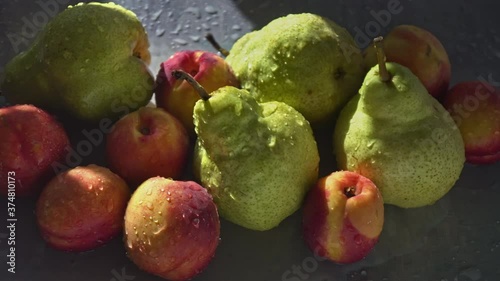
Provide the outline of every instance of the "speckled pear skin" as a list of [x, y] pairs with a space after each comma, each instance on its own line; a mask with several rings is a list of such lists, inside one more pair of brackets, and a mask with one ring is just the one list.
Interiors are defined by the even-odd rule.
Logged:
[[361, 85], [365, 73], [362, 56], [360, 51], [351, 35], [343, 28], [328, 19], [312, 14], [293, 14], [273, 20], [266, 26], [260, 30], [251, 32], [245, 35], [234, 44], [226, 60], [240, 81], [242, 88], [246, 89], [261, 102], [272, 101], [281, 101], [295, 108], [313, 125], [327, 123], [334, 116], [357, 91]]
[[250, 229], [263, 231], [276, 227], [284, 219], [299, 209], [307, 192], [314, 184], [318, 177], [319, 153], [309, 123], [302, 115], [291, 107], [281, 102], [258, 103], [246, 90], [241, 90], [227, 85], [214, 92], [208, 101], [199, 100], [194, 107], [194, 118], [195, 130], [198, 136], [194, 159], [195, 174], [212, 195], [218, 207], [220, 215], [231, 222]]
[[116, 119], [121, 115], [134, 110], [146, 104], [152, 97], [154, 80], [147, 66], [150, 61], [149, 45], [147, 35], [141, 23], [134, 13], [114, 3], [91, 3], [70, 6], [51, 20], [39, 34], [30, 48], [16, 56], [5, 67], [5, 78], [1, 84], [2, 92], [11, 103], [29, 103], [48, 109], [65, 112], [79, 119], [87, 121], [98, 121], [104, 118]]
[[389, 83], [382, 82], [379, 75], [378, 66], [374, 66], [368, 73], [358, 95], [352, 98], [342, 111], [337, 121], [334, 136], [334, 148], [339, 168], [357, 172], [372, 180], [381, 191], [385, 203], [405, 208], [419, 207], [433, 204], [448, 192], [460, 176], [465, 160], [464, 144], [460, 133], [451, 117], [438, 101], [428, 94], [425, 88], [409, 69], [396, 63], [385, 63], [392, 79]]

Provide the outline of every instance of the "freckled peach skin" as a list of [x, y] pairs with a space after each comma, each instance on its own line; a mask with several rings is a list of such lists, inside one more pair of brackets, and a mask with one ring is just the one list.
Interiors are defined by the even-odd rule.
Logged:
[[120, 234], [123, 228], [123, 218], [128, 200], [130, 196], [130, 191], [124, 180], [106, 168], [95, 165], [91, 165], [84, 167], [77, 167], [62, 173], [53, 178], [43, 190], [37, 202], [36, 209], [37, 222], [42, 236], [47, 243], [54, 248], [66, 251], [84, 251], [93, 249], [105, 243]]
[[383, 199], [377, 187], [368, 179], [356, 173], [347, 171], [339, 171], [320, 179], [315, 187], [311, 190], [306, 199], [303, 214], [303, 236], [308, 247], [319, 255], [341, 264], [351, 263], [361, 260], [370, 252], [377, 242], [383, 227], [384, 217]]
[[187, 280], [198, 274], [207, 266], [214, 255], [219, 242], [220, 224], [216, 207], [209, 193], [197, 183], [190, 181], [176, 181], [159, 177], [149, 179], [139, 186], [132, 196], [127, 208], [125, 218], [125, 242], [129, 258], [142, 270], [169, 280]]
[[[451, 65], [446, 50], [439, 40], [430, 32], [417, 26], [407, 25], [398, 25], [384, 37], [383, 45], [388, 62], [395, 62], [407, 67], [418, 77], [429, 93], [436, 98], [442, 96], [448, 89], [451, 73]], [[375, 66], [377, 62], [375, 49], [372, 44], [364, 51], [365, 64], [369, 67]]]

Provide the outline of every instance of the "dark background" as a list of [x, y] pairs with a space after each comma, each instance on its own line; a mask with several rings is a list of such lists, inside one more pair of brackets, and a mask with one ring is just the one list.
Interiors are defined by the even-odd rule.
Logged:
[[[407, 210], [387, 206], [384, 231], [376, 248], [365, 260], [355, 264], [342, 266], [327, 262], [318, 262], [318, 268], [302, 276], [290, 274], [288, 279], [283, 279], [283, 274], [311, 260], [312, 254], [304, 245], [300, 236], [300, 212], [285, 220], [278, 228], [265, 232], [256, 232], [222, 221], [221, 243], [214, 259], [207, 269], [193, 280], [232, 281], [236, 280], [267, 281], [285, 280], [344, 281], [350, 280], [441, 281], [500, 280], [500, 238], [500, 187], [499, 164], [487, 166], [475, 166], [467, 164], [459, 181], [447, 195], [433, 206]], [[180, 0], [160, 1], [122, 1], [117, 2], [135, 11], [149, 31], [153, 58], [150, 70], [156, 74], [160, 63], [176, 51], [183, 49], [212, 49], [202, 38], [207, 31], [212, 32], [225, 48], [230, 48], [234, 41], [246, 32], [263, 26], [276, 17], [290, 13], [311, 12], [328, 17], [349, 30], [353, 36], [366, 32], [366, 26], [376, 21], [373, 14], [387, 9], [388, 1], [232, 1], [226, 0], [208, 1]], [[500, 30], [499, 3], [494, 1], [418, 1], [400, 0], [401, 13], [392, 15], [387, 24], [378, 24], [381, 36], [398, 24], [414, 24], [429, 30], [440, 39], [447, 51], [452, 65], [452, 85], [460, 81], [483, 78], [491, 82], [500, 81]], [[5, 222], [7, 202], [5, 198], [0, 198], [0, 280], [32, 281], [69, 280], [81, 281], [162, 280], [141, 271], [128, 260], [120, 238], [96, 250], [80, 254], [59, 252], [47, 247], [41, 238], [36, 227], [33, 212], [34, 200], [17, 199], [18, 222], [16, 231], [17, 255], [16, 275], [7, 273], [5, 261], [7, 252]], [[42, 6], [55, 1], [0, 1], [0, 77], [8, 60], [27, 47], [34, 37], [23, 32], [27, 21], [32, 22], [39, 13], [49, 14]], [[329, 133], [319, 135], [318, 141], [321, 155], [321, 177], [335, 169], [331, 148]], [[91, 156], [82, 158], [82, 165], [93, 163], [105, 165], [102, 145], [98, 145]], [[81, 125], [64, 122], [74, 144], [83, 138]], [[13, 43], [19, 35], [25, 43]], [[129, 279], [117, 278], [124, 271]], [[56, 4], [60, 12], [67, 4]], [[366, 46], [363, 41], [357, 40], [361, 48]], [[0, 95], [0, 105], [5, 104]]]

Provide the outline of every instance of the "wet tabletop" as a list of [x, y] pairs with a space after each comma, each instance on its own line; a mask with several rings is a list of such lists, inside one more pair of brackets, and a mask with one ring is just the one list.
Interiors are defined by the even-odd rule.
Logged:
[[[325, 261], [318, 261], [301, 240], [300, 227], [301, 213], [297, 212], [275, 229], [264, 232], [251, 231], [222, 220], [220, 245], [213, 260], [206, 270], [193, 280], [222, 281], [246, 280], [253, 281], [299, 280], [330, 281], [392, 280], [397, 281], [494, 281], [500, 278], [500, 163], [487, 166], [466, 165], [459, 180], [450, 192], [433, 206], [408, 210], [387, 206], [384, 229], [379, 243], [365, 260], [351, 265], [338, 265]], [[460, 81], [483, 79], [498, 87], [500, 83], [500, 20], [497, 1], [396, 1], [300, 1], [200, 0], [132, 1], [122, 0], [117, 2], [134, 11], [146, 27], [150, 36], [152, 58], [151, 71], [156, 74], [160, 63], [178, 50], [187, 49], [214, 50], [203, 38], [210, 31], [227, 49], [246, 32], [263, 26], [276, 17], [291, 13], [310, 12], [329, 17], [349, 30], [361, 48], [368, 46], [365, 38], [386, 34], [392, 27], [401, 24], [414, 24], [429, 30], [439, 38], [448, 52], [452, 66], [452, 86]], [[81, 281], [162, 280], [138, 269], [126, 256], [121, 237], [100, 248], [86, 253], [65, 253], [48, 248], [40, 237], [33, 214], [34, 199], [17, 199], [17, 230], [16, 275], [6, 273], [7, 229], [0, 226], [0, 280], [32, 281], [67, 280]], [[40, 1], [0, 1], [0, 74], [9, 58], [26, 49], [44, 22], [67, 5], [67, 0], [44, 0]], [[329, 133], [317, 135], [321, 158], [320, 176], [325, 176], [336, 169], [331, 149], [331, 137]], [[97, 145], [90, 156], [82, 158], [81, 165], [95, 163], [105, 165], [103, 145]], [[74, 144], [84, 138], [80, 125], [65, 123]], [[391, 4], [400, 6], [399, 12], [382, 19], [376, 17]], [[6, 224], [7, 199], [0, 199], [0, 225]], [[31, 22], [35, 30], [25, 27]]]

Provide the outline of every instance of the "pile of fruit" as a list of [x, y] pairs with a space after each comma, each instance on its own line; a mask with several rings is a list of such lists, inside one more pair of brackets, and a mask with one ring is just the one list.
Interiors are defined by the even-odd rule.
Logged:
[[[384, 39], [380, 37], [362, 53], [349, 33], [331, 20], [312, 14], [295, 14], [275, 19], [262, 29], [245, 34], [229, 51], [217, 47], [226, 58], [207, 51], [187, 50], [174, 54], [163, 63], [155, 80], [149, 71], [148, 36], [135, 14], [116, 4], [89, 3], [71, 6], [48, 23], [29, 50], [13, 58], [5, 68], [5, 78], [1, 84], [2, 93], [14, 105], [0, 109], [0, 171], [1, 193], [9, 199], [19, 196], [38, 196], [35, 213], [41, 234], [49, 246], [66, 251], [86, 251], [102, 245], [122, 233], [127, 255], [141, 269], [169, 280], [186, 280], [196, 275], [207, 266], [215, 254], [220, 234], [219, 216], [248, 229], [264, 231], [277, 227], [286, 217], [303, 208], [303, 240], [316, 254], [337, 263], [353, 263], [365, 257], [377, 242], [384, 223], [384, 203], [411, 209], [433, 204], [451, 189], [460, 175], [465, 162], [487, 164], [500, 160], [500, 92], [487, 83], [475, 81], [461, 83], [449, 90], [450, 64], [445, 49], [431, 33], [415, 26], [397, 26]], [[92, 165], [59, 169], [71, 147], [65, 128], [55, 119], [64, 116], [95, 124], [105, 131], [107, 167]], [[315, 134], [327, 130], [333, 137], [332, 146], [339, 170], [318, 179], [320, 158]], [[191, 181], [180, 180], [186, 168], [192, 164], [194, 177]], [[15, 190], [7, 188], [7, 176], [15, 175], [18, 185]], [[154, 94], [157, 107], [145, 107]], [[86, 28], [73, 29], [79, 22], [87, 22]]]

